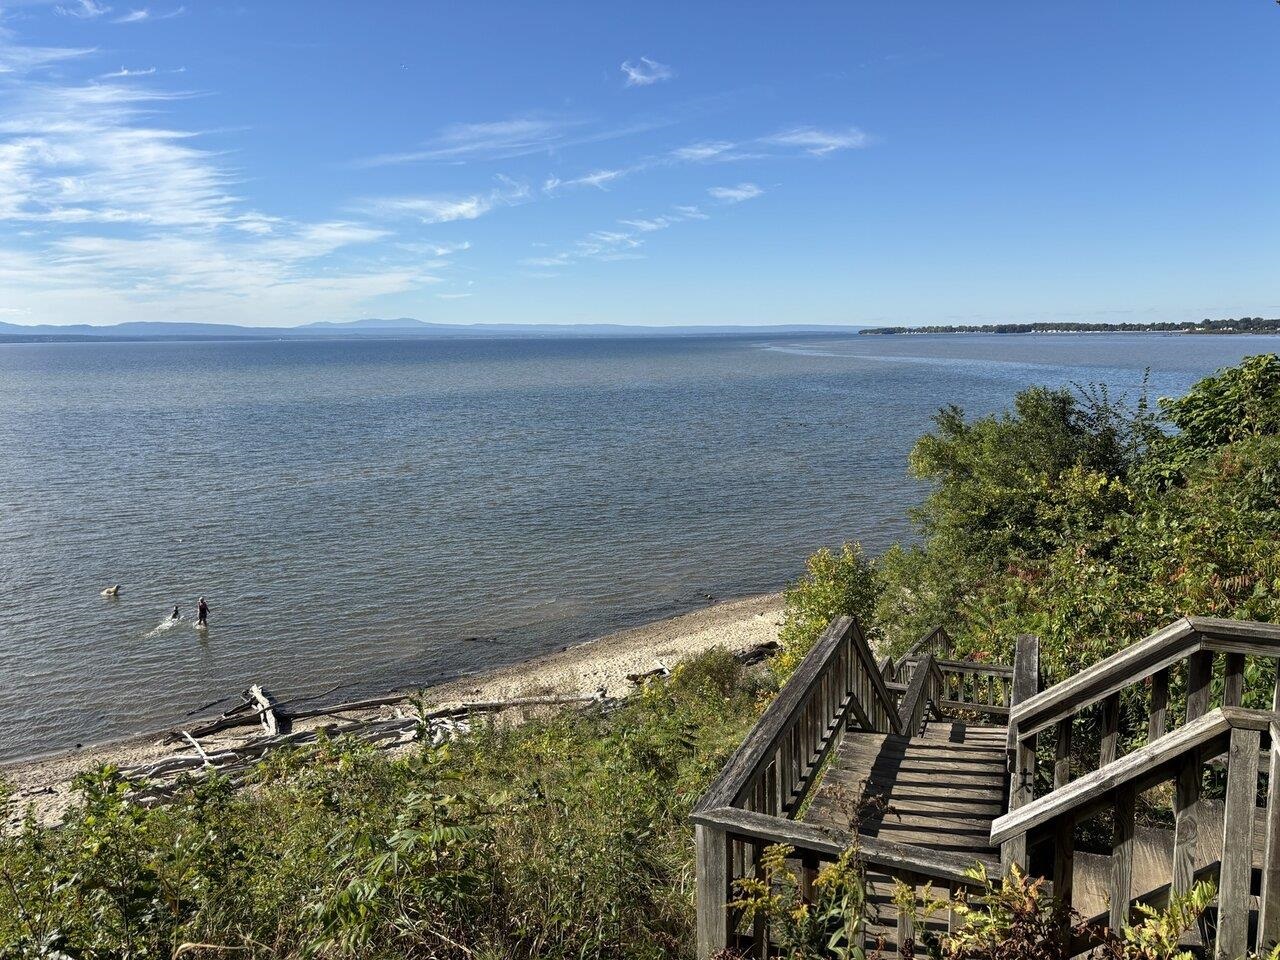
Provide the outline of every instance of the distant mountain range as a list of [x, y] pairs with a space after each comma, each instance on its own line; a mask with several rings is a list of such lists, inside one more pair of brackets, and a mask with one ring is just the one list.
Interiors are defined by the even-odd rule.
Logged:
[[0, 322], [0, 341], [25, 340], [176, 340], [374, 338], [436, 338], [513, 337], [536, 338], [575, 336], [586, 337], [686, 336], [737, 334], [785, 335], [858, 333], [860, 326], [785, 325], [756, 326], [730, 325], [653, 326], [601, 324], [456, 324], [434, 323], [405, 317], [388, 319], [372, 318], [350, 321], [320, 321], [293, 327], [252, 327], [226, 324], [140, 321], [98, 326], [86, 324], [64, 325], [24, 325]]

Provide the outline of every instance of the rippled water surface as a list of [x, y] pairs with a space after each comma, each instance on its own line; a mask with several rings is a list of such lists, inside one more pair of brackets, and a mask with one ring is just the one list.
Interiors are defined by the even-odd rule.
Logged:
[[[907, 534], [904, 511], [921, 493], [904, 475], [907, 450], [941, 404], [989, 412], [1026, 384], [1102, 381], [1133, 392], [1149, 366], [1153, 394], [1174, 394], [1216, 368], [1280, 346], [1278, 338], [1129, 336], [905, 337], [774, 340], [740, 337], [686, 339], [37, 344], [0, 344], [0, 759], [119, 736], [179, 721], [194, 709], [260, 680], [280, 695], [345, 697], [408, 683], [429, 682], [520, 659], [718, 597], [779, 587], [816, 546], [855, 537], [875, 549]], [[203, 593], [213, 610], [208, 632], [193, 630], [195, 599]], [[123, 585], [118, 601], [98, 596], [112, 582]], [[175, 603], [184, 619], [165, 623]]]

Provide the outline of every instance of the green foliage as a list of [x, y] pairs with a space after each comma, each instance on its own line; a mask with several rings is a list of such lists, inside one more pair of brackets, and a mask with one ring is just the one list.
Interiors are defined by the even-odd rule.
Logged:
[[758, 917], [768, 925], [777, 956], [786, 960], [864, 960], [865, 952], [858, 944], [863, 922], [865, 899], [863, 880], [854, 849], [848, 849], [834, 862], [823, 865], [813, 882], [809, 900], [802, 897], [799, 881], [786, 862], [795, 850], [782, 844], [766, 847], [761, 859], [761, 875], [734, 881], [738, 896], [733, 905], [742, 910], [745, 921], [752, 924]]
[[1192, 960], [1194, 954], [1181, 948], [1179, 943], [1184, 933], [1191, 929], [1216, 898], [1216, 887], [1212, 882], [1202, 881], [1184, 894], [1172, 894], [1169, 906], [1162, 911], [1140, 903], [1137, 908], [1143, 919], [1138, 924], [1125, 926], [1119, 935], [1108, 934], [1103, 939], [1108, 948], [1107, 953], [1118, 960]]
[[997, 882], [993, 882], [980, 867], [972, 875], [985, 887], [973, 906], [957, 901], [954, 908], [961, 919], [960, 927], [944, 940], [935, 955], [950, 960], [1065, 960], [1077, 953], [1071, 944], [1087, 935], [1087, 929], [1069, 910], [1046, 893], [1043, 879], [1026, 877], [1016, 866]]
[[844, 615], [856, 617], [866, 630], [870, 628], [880, 588], [880, 581], [876, 568], [858, 543], [845, 543], [836, 554], [824, 547], [809, 558], [805, 575], [784, 592], [784, 619], [779, 638], [783, 649], [774, 662], [775, 674], [784, 679], [793, 671], [832, 619]]
[[126, 802], [119, 778], [108, 768], [79, 782], [84, 800], [59, 830], [26, 827], [0, 839], [0, 956], [137, 957], [256, 955], [287, 957], [659, 957], [688, 955], [693, 938], [690, 808], [760, 710], [760, 689], [728, 652], [714, 651], [682, 665], [612, 715], [567, 713], [512, 726], [491, 726], [436, 749], [423, 746], [396, 760], [354, 742], [326, 741], [263, 765], [250, 789], [236, 790], [217, 779], [181, 790], [169, 805], [147, 809]]
[[963, 920], [957, 932], [947, 936], [929, 954], [939, 960], [1064, 960], [1079, 953], [1081, 945], [1092, 944], [1091, 956], [1107, 960], [1191, 960], [1191, 954], [1180, 949], [1179, 940], [1185, 932], [1193, 927], [1217, 895], [1213, 883], [1201, 882], [1184, 894], [1174, 894], [1164, 911], [1139, 904], [1140, 922], [1117, 931], [1089, 926], [1046, 892], [1043, 879], [1026, 877], [1016, 867], [996, 884], [980, 868], [972, 874], [985, 886], [974, 907], [957, 902], [952, 906]]
[[1193, 614], [1273, 620], [1280, 614], [1280, 560], [1272, 546], [1280, 532], [1280, 360], [1270, 355], [1251, 358], [1198, 384], [1184, 398], [1162, 401], [1162, 421], [1153, 420], [1141, 400], [1133, 411], [1098, 387], [1075, 399], [1065, 391], [1030, 390], [1019, 395], [1013, 413], [969, 422], [954, 408], [941, 412], [937, 430], [921, 440], [912, 456], [913, 469], [936, 486], [916, 516], [924, 541], [916, 548], [891, 550], [878, 566], [885, 587], [875, 615], [892, 651], [902, 649], [934, 623], [948, 624], [962, 654], [1008, 659], [1018, 633], [1031, 632], [1041, 636], [1041, 661], [1051, 681], [1087, 666], [1178, 617]]
[[1280, 434], [1280, 358], [1273, 354], [1248, 357], [1239, 366], [1227, 369], [1200, 381], [1182, 398], [1160, 400], [1163, 416], [1178, 430], [1162, 447], [1160, 459], [1170, 466], [1182, 466], [1196, 457], [1246, 439]]

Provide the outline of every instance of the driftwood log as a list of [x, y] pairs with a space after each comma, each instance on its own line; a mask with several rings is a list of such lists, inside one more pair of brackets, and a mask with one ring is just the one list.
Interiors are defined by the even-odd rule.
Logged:
[[[609, 714], [623, 706], [623, 699], [606, 697], [603, 687], [594, 694], [552, 694], [454, 703], [423, 712], [415, 703], [416, 695], [402, 693], [298, 709], [275, 700], [262, 684], [254, 684], [238, 696], [240, 701], [213, 718], [170, 733], [165, 741], [185, 744], [191, 752], [122, 768], [118, 774], [132, 784], [131, 798], [145, 806], [166, 801], [188, 780], [218, 774], [239, 786], [255, 766], [274, 751], [313, 743], [322, 737], [351, 737], [380, 749], [392, 749], [418, 740], [438, 744], [471, 730], [471, 717], [523, 708], [557, 706], [590, 707]], [[262, 733], [234, 745], [214, 747], [201, 741], [219, 732], [260, 725]], [[778, 645], [772, 641], [734, 654], [744, 664], [758, 663], [777, 651]], [[640, 685], [651, 678], [669, 676], [671, 669], [658, 660], [653, 669], [630, 675], [632, 682]], [[396, 706], [395, 717], [341, 719], [343, 714]], [[333, 718], [309, 729], [294, 732], [294, 721]]]

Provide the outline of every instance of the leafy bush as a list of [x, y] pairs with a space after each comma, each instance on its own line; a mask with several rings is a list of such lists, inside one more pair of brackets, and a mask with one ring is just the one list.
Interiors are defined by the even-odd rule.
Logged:
[[1280, 532], [1280, 359], [1269, 355], [1251, 358], [1198, 384], [1183, 398], [1162, 401], [1158, 419], [1141, 399], [1133, 410], [1099, 388], [1079, 394], [1035, 389], [1019, 393], [1013, 413], [969, 421], [954, 407], [941, 412], [934, 432], [922, 438], [910, 458], [913, 471], [935, 487], [915, 516], [922, 538], [919, 547], [889, 550], [878, 566], [884, 589], [876, 609], [877, 626], [895, 652], [936, 622], [949, 625], [962, 653], [1008, 660], [1017, 634], [1031, 631], [1041, 636], [1041, 661], [1051, 681], [1093, 663], [1184, 614], [1275, 620], [1280, 613], [1280, 564], [1273, 546]]
[[880, 582], [876, 567], [865, 555], [860, 543], [845, 543], [836, 554], [824, 547], [809, 558], [805, 575], [784, 592], [784, 622], [780, 632], [781, 652], [774, 660], [774, 671], [783, 680], [795, 669], [833, 618], [844, 615], [855, 616], [866, 630], [872, 626], [875, 606], [880, 590]]
[[79, 782], [84, 800], [57, 831], [27, 827], [0, 840], [0, 956], [141, 957], [256, 955], [291, 957], [660, 957], [688, 955], [693, 940], [691, 807], [761, 708], [759, 686], [723, 649], [685, 663], [614, 713], [566, 713], [513, 726], [490, 726], [436, 750], [423, 745], [398, 760], [346, 740], [324, 742], [263, 764], [250, 788], [237, 791], [218, 779], [185, 788], [166, 806], [147, 809], [125, 802], [123, 785], [109, 768]]
[[786, 862], [795, 851], [785, 844], [766, 847], [761, 859], [760, 877], [746, 877], [734, 882], [738, 898], [733, 905], [743, 911], [744, 920], [749, 924], [760, 918], [769, 926], [778, 956], [791, 960], [864, 960], [865, 952], [859, 944], [864, 918], [865, 894], [856, 849], [849, 848], [834, 862], [826, 864], [817, 872], [809, 899], [802, 898], [799, 881]]

